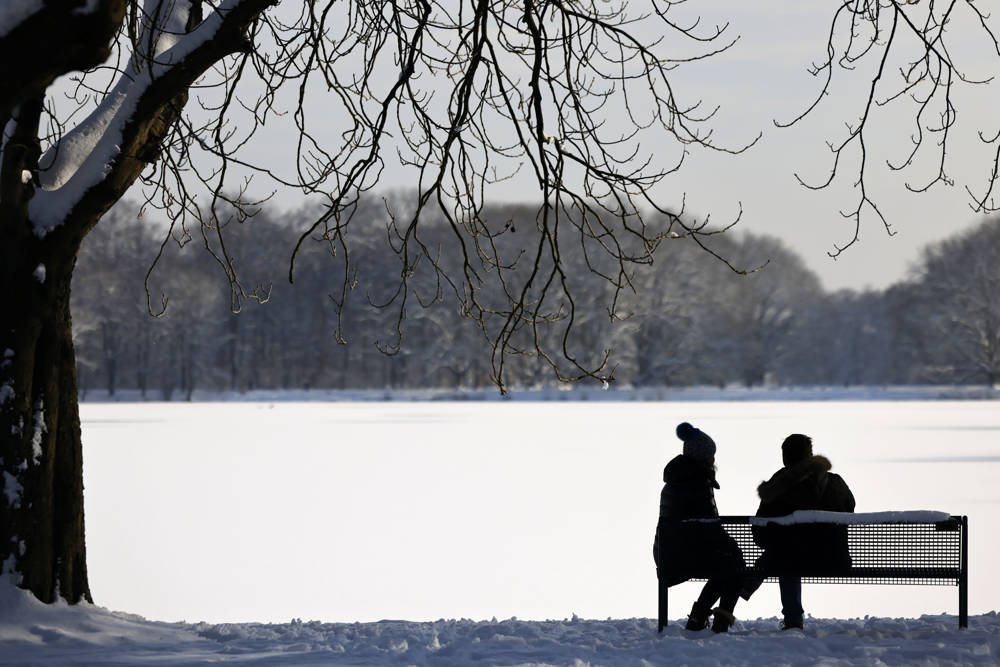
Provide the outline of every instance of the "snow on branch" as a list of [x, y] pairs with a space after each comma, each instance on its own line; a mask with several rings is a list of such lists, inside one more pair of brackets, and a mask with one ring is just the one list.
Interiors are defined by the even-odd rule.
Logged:
[[[210, 44], [224, 27], [226, 18], [242, 5], [250, 4], [250, 0], [225, 0], [191, 32], [184, 32], [191, 13], [191, 3], [186, 0], [148, 0], [142, 10], [143, 27], [127, 65], [120, 74], [116, 84], [92, 112], [45, 152], [39, 161], [39, 188], [30, 204], [29, 213], [36, 236], [43, 238], [64, 223], [71, 212], [89, 190], [106, 179], [120, 160], [128, 125], [144, 121], [136, 116], [142, 99], [153, 85], [178, 68], [190, 68], [189, 59], [198, 48]], [[184, 92], [185, 85], [172, 94]]]

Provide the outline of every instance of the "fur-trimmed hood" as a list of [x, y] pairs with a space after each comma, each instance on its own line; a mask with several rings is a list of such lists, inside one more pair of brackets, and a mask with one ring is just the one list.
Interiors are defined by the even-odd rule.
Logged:
[[761, 482], [757, 489], [760, 499], [765, 503], [773, 502], [787, 493], [794, 487], [810, 477], [821, 479], [833, 468], [831, 462], [824, 455], [814, 455], [789, 466], [784, 467], [774, 474], [770, 480]]

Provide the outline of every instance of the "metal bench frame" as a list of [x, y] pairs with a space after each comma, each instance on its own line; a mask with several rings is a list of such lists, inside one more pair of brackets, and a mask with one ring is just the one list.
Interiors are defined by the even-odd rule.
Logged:
[[[751, 516], [723, 516], [715, 519], [697, 521], [721, 524], [724, 530], [736, 540], [743, 552], [746, 575], [765, 576], [765, 581], [776, 582], [779, 575], [794, 574], [801, 577], [803, 583], [822, 583], [930, 585], [957, 585], [959, 590], [959, 628], [968, 628], [968, 520], [966, 516], [951, 516], [948, 520], [934, 523], [909, 521], [848, 524], [821, 524], [846, 527], [849, 551], [852, 559], [852, 567], [823, 573], [762, 571], [755, 564], [763, 549], [753, 541]], [[657, 567], [658, 587], [658, 631], [662, 632], [668, 620], [668, 587], [665, 583], [667, 576], [661, 577], [661, 569]], [[679, 574], [695, 581], [703, 581], [716, 574], [706, 568], [682, 572], [664, 571], [665, 575]]]

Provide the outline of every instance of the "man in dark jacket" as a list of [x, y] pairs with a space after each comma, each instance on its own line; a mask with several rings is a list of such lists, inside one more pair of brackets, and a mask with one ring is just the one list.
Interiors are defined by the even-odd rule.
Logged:
[[[689, 519], [710, 519], [718, 516], [714, 493], [719, 487], [715, 474], [716, 443], [704, 432], [685, 421], [676, 428], [677, 437], [683, 441], [683, 451], [666, 465], [663, 475], [665, 483], [660, 494], [660, 509], [653, 549], [658, 575], [663, 571], [668, 587], [692, 578], [689, 573], [705, 566], [718, 573], [706, 582], [698, 599], [694, 604], [685, 627], [689, 630], [702, 630], [708, 627], [709, 616], [713, 615], [712, 632], [726, 632], [735, 620], [733, 612], [742, 584], [744, 566], [742, 553], [736, 543], [718, 523], [684, 522]], [[671, 577], [666, 577], [666, 571], [674, 573]], [[717, 600], [720, 606], [712, 609]]]
[[[820, 575], [851, 566], [851, 559], [848, 551], [846, 527], [815, 524], [797, 524], [789, 526], [772, 525], [754, 528], [754, 540], [765, 549], [764, 558], [767, 568], [784, 573], [779, 577], [784, 629], [803, 628], [803, 611], [801, 601], [801, 573]], [[758, 494], [761, 500], [756, 516], [763, 517], [785, 516], [799, 510], [817, 510], [839, 512], [854, 512], [855, 500], [848, 486], [840, 476], [831, 472], [831, 463], [826, 457], [813, 454], [811, 438], [801, 434], [791, 434], [782, 443], [783, 467], [758, 486]], [[749, 593], [756, 586], [749, 585]]]

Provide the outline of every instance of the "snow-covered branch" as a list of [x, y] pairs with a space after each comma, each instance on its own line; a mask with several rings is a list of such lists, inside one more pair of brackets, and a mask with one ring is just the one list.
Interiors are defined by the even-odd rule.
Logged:
[[[38, 163], [38, 180], [40, 187], [31, 201], [29, 215], [36, 235], [41, 238], [68, 221], [96, 187], [107, 184], [119, 197], [157, 151], [171, 119], [179, 114], [189, 86], [219, 59], [239, 50], [246, 25], [274, 0], [225, 0], [206, 18], [188, 30], [200, 14], [200, 3], [186, 0], [149, 0], [141, 10], [142, 29], [133, 45], [133, 52], [114, 86], [94, 110], [46, 151]], [[105, 204], [106, 195], [100, 201], [81, 208], [80, 213], [87, 219]]]

